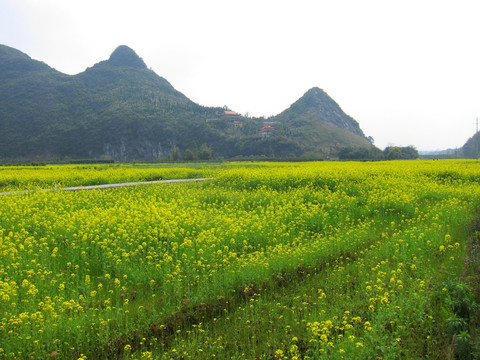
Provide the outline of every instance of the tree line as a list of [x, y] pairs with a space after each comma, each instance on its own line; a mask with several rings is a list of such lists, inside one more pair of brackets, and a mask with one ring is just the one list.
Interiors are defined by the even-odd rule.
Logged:
[[418, 159], [419, 155], [418, 151], [412, 146], [403, 147], [395, 146], [391, 146], [384, 149], [383, 151], [375, 147], [369, 148], [350, 147], [342, 148], [339, 152], [339, 158], [342, 160], [401, 160]]

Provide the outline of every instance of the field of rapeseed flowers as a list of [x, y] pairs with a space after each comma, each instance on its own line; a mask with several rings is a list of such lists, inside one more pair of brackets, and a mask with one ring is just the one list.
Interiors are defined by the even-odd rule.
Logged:
[[99, 164], [97, 165], [55, 165], [33, 166], [4, 166], [0, 167], [0, 193], [5, 192], [41, 189], [51, 189], [75, 186], [85, 186], [105, 184], [144, 181], [152, 181], [168, 179], [182, 179], [204, 177], [209, 173], [209, 168], [217, 164], [209, 164], [205, 166], [193, 164], [186, 164], [178, 166], [174, 166], [170, 164], [135, 164], [131, 165], [115, 164]]
[[473, 161], [414, 161], [366, 163], [236, 163], [206, 168], [86, 167], [56, 167], [50, 171], [25, 167], [0, 169], [0, 180], [9, 190], [39, 187], [86, 185], [102, 182], [114, 182], [189, 177], [214, 177], [211, 181], [199, 183], [161, 184], [115, 189], [71, 192], [53, 191], [0, 196], [0, 359], [204, 358], [343, 358], [347, 359], [455, 357], [464, 354], [474, 355], [475, 345], [468, 332], [474, 310], [474, 295], [460, 279], [476, 220], [480, 187], [480, 165]]

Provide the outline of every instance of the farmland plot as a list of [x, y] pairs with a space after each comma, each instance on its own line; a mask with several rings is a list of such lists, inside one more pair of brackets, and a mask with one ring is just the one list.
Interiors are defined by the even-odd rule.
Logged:
[[[203, 172], [216, 179], [205, 183], [160, 184], [141, 187], [73, 192], [39, 192], [0, 197], [0, 358], [36, 359], [173, 358], [399, 358], [452, 357], [462, 351], [473, 353], [475, 344], [467, 335], [473, 312], [473, 295], [460, 278], [478, 206], [480, 170], [476, 162], [460, 161], [430, 162], [334, 163], [268, 163], [226, 164]], [[120, 167], [114, 181], [132, 181], [129, 167]], [[77, 186], [75, 168], [63, 182]]]

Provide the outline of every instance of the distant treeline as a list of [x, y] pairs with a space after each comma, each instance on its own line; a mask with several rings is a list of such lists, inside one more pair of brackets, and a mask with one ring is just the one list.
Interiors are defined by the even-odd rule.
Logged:
[[344, 148], [339, 151], [339, 158], [342, 160], [397, 160], [418, 159], [419, 155], [418, 151], [412, 146], [405, 147], [391, 146], [384, 149], [383, 151], [375, 147], [369, 148], [348, 147]]
[[[410, 159], [419, 159], [418, 151], [413, 147], [388, 147], [383, 151], [373, 147], [369, 149], [352, 147], [344, 148], [339, 151], [339, 157], [323, 156], [317, 153], [305, 153], [300, 156], [293, 155], [286, 157], [260, 155], [238, 156], [225, 159], [221, 157], [212, 157], [211, 151], [208, 147], [203, 145], [198, 152], [187, 149], [184, 154], [159, 160], [163, 162], [177, 163], [201, 161], [201, 162], [210, 161], [284, 161], [289, 162], [312, 161], [335, 160], [361, 160], [372, 161]], [[32, 165], [36, 166], [52, 164], [106, 164], [117, 163], [112, 159], [67, 159], [42, 161], [37, 159], [33, 160], [26, 159], [21, 161], [0, 160], [0, 166], [22, 165], [23, 166]]]

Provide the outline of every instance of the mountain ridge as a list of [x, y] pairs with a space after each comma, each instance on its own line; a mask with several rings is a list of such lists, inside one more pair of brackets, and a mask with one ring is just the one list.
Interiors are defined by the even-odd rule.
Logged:
[[357, 122], [349, 116], [320, 88], [312, 88], [283, 112], [267, 119], [244, 117], [237, 114], [234, 118], [224, 115], [224, 108], [198, 105], [176, 89], [165, 79], [148, 68], [143, 60], [128, 46], [122, 45], [116, 48], [108, 59], [98, 62], [77, 75], [66, 75], [15, 49], [0, 44], [0, 116], [0, 158], [14, 159], [23, 158], [91, 158], [96, 159], [111, 158], [117, 161], [149, 161], [167, 159], [176, 160], [193, 156], [197, 158], [208, 156], [228, 158], [237, 156], [298, 157], [308, 153], [315, 153], [320, 157], [335, 156], [341, 148], [350, 146], [372, 148]]

